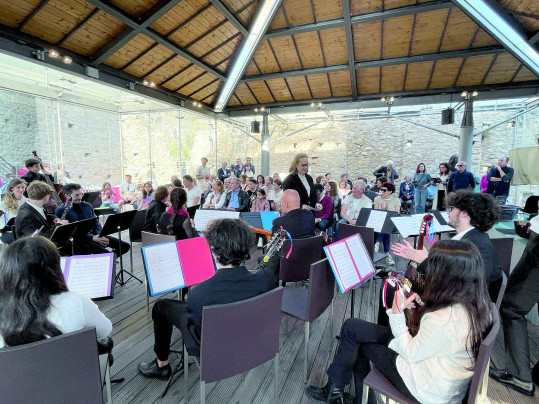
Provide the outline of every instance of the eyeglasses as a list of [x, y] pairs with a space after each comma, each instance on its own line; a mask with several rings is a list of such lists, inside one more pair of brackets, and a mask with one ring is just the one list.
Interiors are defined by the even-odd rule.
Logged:
[[386, 192], [389, 190], [384, 188], [383, 188], [382, 187], [381, 192]]
[[453, 206], [449, 206], [447, 209], [447, 212], [451, 212], [452, 210], [457, 209]]
[[456, 167], [465, 167], [465, 165], [456, 165]]
[[301, 167], [309, 167], [310, 164], [308, 163], [304, 164], [301, 164]]

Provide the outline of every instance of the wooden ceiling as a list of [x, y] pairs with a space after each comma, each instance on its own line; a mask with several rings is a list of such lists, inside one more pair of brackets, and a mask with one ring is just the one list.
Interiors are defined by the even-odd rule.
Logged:
[[[510, 85], [522, 82], [535, 82], [539, 79], [449, 0], [284, 0], [229, 102], [229, 107], [306, 101], [383, 94], [427, 91], [460, 87], [472, 88], [488, 85]], [[259, 4], [257, 0], [0, 0], [0, 23], [16, 32], [21, 32], [41, 39], [60, 51], [64, 48], [79, 55], [96, 67], [104, 64], [206, 105], [212, 107]], [[528, 36], [537, 42], [539, 26], [539, 0], [503, 0], [499, 2]]]

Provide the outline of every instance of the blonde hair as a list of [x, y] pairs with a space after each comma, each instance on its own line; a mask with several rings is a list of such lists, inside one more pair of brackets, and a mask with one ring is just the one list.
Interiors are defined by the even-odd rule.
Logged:
[[48, 195], [53, 193], [53, 188], [46, 183], [39, 181], [33, 181], [27, 188], [27, 193], [29, 198], [33, 200], [41, 200]]
[[6, 207], [9, 211], [13, 213], [17, 213], [18, 211], [18, 201], [14, 196], [12, 191], [14, 187], [18, 186], [18, 185], [22, 184], [26, 186], [26, 182], [23, 180], [16, 178], [18, 179], [12, 179], [9, 183], [7, 188], [7, 192], [5, 195], [3, 200]]
[[289, 173], [296, 174], [298, 173], [297, 166], [299, 163], [300, 159], [304, 158], [308, 158], [308, 155], [304, 153], [299, 153], [295, 155], [291, 165], [289, 169]]

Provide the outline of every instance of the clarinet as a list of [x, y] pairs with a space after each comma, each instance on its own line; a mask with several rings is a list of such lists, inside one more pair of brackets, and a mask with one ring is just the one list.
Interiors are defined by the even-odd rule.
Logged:
[[60, 219], [63, 220], [65, 220], [68, 210], [71, 208], [72, 202], [70, 198], [66, 198], [66, 202], [65, 204], [63, 213]]

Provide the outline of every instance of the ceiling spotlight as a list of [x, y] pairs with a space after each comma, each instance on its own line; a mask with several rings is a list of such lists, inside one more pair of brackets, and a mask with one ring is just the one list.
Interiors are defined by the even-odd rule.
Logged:
[[255, 108], [254, 111], [256, 113], [259, 111], [258, 108]]
[[313, 107], [315, 107], [315, 103], [313, 102], [311, 102], [310, 106]]
[[266, 108], [262, 106], [260, 109], [261, 112], [265, 112], [266, 109], [264, 109]]
[[472, 94], [473, 97], [476, 97], [478, 95], [478, 91], [473, 91]]
[[320, 101], [317, 105], [318, 107], [322, 107], [322, 103]]
[[380, 100], [380, 102], [382, 102], [388, 105], [392, 105], [396, 99], [392, 96], [388, 97], [382, 97]]
[[463, 91], [461, 94], [462, 97], [466, 97], [468, 94], [468, 92], [467, 91]]
[[380, 102], [385, 103], [386, 102], [386, 98], [384, 97], [383, 96], [380, 100]]
[[72, 62], [72, 58], [68, 56], [64, 56], [62, 60], [63, 62], [63, 63], [67, 64], [71, 64]]
[[395, 99], [394, 98], [392, 95], [389, 99], [389, 102], [393, 103]]
[[50, 49], [52, 50], [49, 50], [49, 57], [54, 58], [58, 58], [60, 56], [59, 52], [54, 49]]
[[143, 80], [142, 84], [145, 86], [149, 86], [149, 84], [150, 84], [148, 80]]
[[156, 84], [154, 82], [150, 82], [149, 85], [149, 87], [154, 88], [156, 87]]

